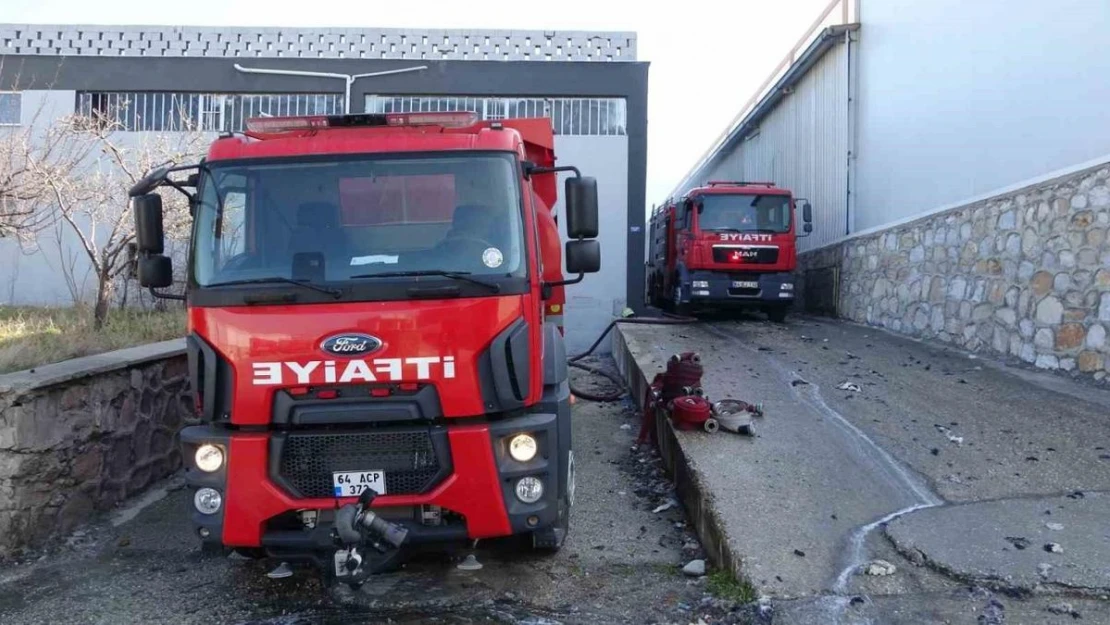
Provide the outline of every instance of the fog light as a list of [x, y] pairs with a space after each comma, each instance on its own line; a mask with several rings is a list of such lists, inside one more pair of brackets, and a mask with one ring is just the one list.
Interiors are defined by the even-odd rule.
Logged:
[[698, 281], [696, 280], [692, 282], [692, 288], [709, 288], [709, 284], [708, 281]]
[[210, 530], [207, 528], [202, 527], [198, 531], [199, 537], [207, 539], [210, 535]]
[[791, 291], [795, 288], [793, 283], [782, 283], [781, 286], [781, 290], [787, 290]]
[[220, 469], [224, 461], [223, 451], [217, 446], [210, 444], [203, 444], [197, 448], [194, 458], [196, 466], [202, 471], [210, 473]]
[[512, 458], [519, 462], [527, 462], [531, 460], [536, 456], [538, 449], [538, 445], [536, 439], [532, 436], [528, 434], [518, 434], [511, 439], [509, 445], [509, 452]]
[[222, 497], [217, 490], [210, 488], [201, 488], [194, 494], [194, 504], [196, 509], [201, 513], [207, 515], [215, 514], [220, 508], [222, 504]]
[[528, 526], [535, 527], [539, 522], [539, 518], [533, 515], [528, 517], [526, 521]]
[[518, 499], [525, 503], [534, 503], [538, 501], [542, 498], [544, 489], [541, 480], [535, 477], [524, 477], [517, 482], [515, 490]]
[[709, 296], [710, 292], [707, 290], [694, 290], [693, 292], [692, 290], [692, 295], [697, 296]]

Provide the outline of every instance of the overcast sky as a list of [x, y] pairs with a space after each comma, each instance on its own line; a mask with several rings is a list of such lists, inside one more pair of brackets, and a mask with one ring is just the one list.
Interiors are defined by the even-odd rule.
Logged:
[[279, 26], [618, 30], [638, 33], [638, 60], [650, 62], [647, 204], [663, 199], [722, 130], [819, 13], [829, 0], [743, 0], [708, 2], [703, 0], [659, 1], [650, 9], [644, 0], [557, 0], [550, 2], [511, 0], [408, 0], [393, 2], [386, 0], [331, 0], [323, 2], [204, 0], [165, 2], [150, 0], [108, 0], [100, 3], [86, 0], [2, 0], [0, 23], [241, 26]]

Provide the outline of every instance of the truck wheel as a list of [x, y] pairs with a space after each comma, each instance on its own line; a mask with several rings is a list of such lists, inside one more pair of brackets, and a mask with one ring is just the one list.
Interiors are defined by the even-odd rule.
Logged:
[[568, 454], [568, 483], [567, 494], [558, 500], [558, 515], [556, 523], [550, 527], [538, 530], [532, 534], [532, 546], [535, 551], [547, 554], [557, 553], [562, 547], [570, 530], [570, 513], [573, 506], [575, 489], [575, 472], [573, 456], [573, 450]]
[[680, 283], [675, 285], [673, 292], [672, 300], [670, 303], [671, 312], [677, 315], [684, 316], [689, 315], [689, 305], [682, 303], [682, 288]]
[[772, 322], [780, 323], [784, 322], [788, 312], [788, 308], [784, 306], [774, 306], [766, 309], [767, 316]]

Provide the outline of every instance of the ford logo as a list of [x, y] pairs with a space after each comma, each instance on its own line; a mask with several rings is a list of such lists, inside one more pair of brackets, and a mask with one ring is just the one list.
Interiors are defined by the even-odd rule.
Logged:
[[381, 340], [371, 335], [359, 333], [345, 333], [331, 336], [323, 340], [320, 345], [320, 349], [325, 353], [342, 357], [351, 358], [366, 355], [374, 352], [381, 348], [383, 344]]

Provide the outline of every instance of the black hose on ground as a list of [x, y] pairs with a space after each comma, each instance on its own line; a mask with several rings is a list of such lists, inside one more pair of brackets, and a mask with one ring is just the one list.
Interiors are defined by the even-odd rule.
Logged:
[[607, 327], [589, 348], [584, 352], [568, 358], [568, 365], [594, 374], [606, 377], [616, 385], [616, 390], [601, 394], [580, 390], [571, 383], [570, 388], [573, 395], [589, 401], [602, 402], [611, 402], [621, 400], [628, 392], [623, 379], [611, 372], [598, 368], [583, 364], [579, 361], [587, 357], [598, 347], [613, 328], [618, 324], [667, 325], [680, 325], [693, 323], [699, 320], [693, 317], [686, 317], [664, 313], [664, 317], [631, 317], [617, 319], [610, 323]]

